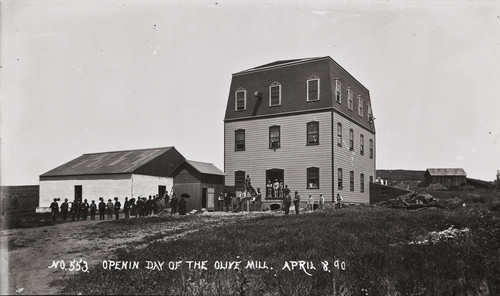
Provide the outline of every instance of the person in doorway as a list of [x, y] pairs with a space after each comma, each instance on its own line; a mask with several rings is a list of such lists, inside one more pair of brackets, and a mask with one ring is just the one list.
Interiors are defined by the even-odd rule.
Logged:
[[66, 198], [64, 202], [60, 205], [61, 213], [63, 221], [66, 221], [68, 213], [69, 208], [68, 199]]
[[284, 191], [284, 185], [283, 180], [280, 180], [279, 185], [278, 192], [278, 196], [279, 198], [283, 198], [284, 194], [283, 189]]
[[266, 189], [267, 189], [266, 193], [266, 197], [268, 198], [272, 197], [272, 194], [273, 186], [271, 182], [271, 180], [268, 180], [267, 184], [266, 185]]
[[96, 211], [97, 209], [97, 205], [96, 205], [94, 200], [92, 200], [90, 206], [89, 204], [90, 210], [90, 218], [91, 220], [95, 220]]
[[277, 179], [275, 179], [275, 182], [273, 184], [273, 198], [277, 198], [278, 196], [279, 187], [279, 183]]
[[295, 195], [293, 200], [296, 214], [299, 214], [300, 200], [300, 196], [298, 192], [299, 191], [295, 191]]
[[50, 206], [51, 210], [52, 219], [55, 223], [56, 219], [56, 216], [59, 211], [59, 206], [55, 197], [53, 200], [53, 201]]
[[103, 197], [100, 197], [99, 199], [100, 201], [98, 207], [100, 216], [100, 220], [105, 220], [105, 217], [106, 205]]

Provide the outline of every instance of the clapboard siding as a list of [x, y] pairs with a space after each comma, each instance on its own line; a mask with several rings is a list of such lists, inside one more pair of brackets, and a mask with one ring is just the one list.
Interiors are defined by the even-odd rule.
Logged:
[[[229, 122], [225, 122], [225, 161], [226, 185], [234, 186], [235, 171], [243, 171], [251, 177], [254, 188], [259, 188], [265, 194], [266, 182], [266, 170], [275, 168], [284, 170], [284, 182], [292, 192], [296, 190], [303, 196], [310, 193], [317, 197], [322, 192], [327, 201], [331, 200], [332, 192], [331, 130], [332, 112], [327, 112], [305, 114], [253, 120]], [[306, 146], [306, 124], [311, 121], [319, 121], [319, 145]], [[318, 167], [320, 174], [320, 189], [306, 189], [307, 167]], [[269, 148], [269, 127], [278, 124], [281, 128], [281, 147], [275, 150]], [[235, 133], [236, 129], [245, 129], [245, 151], [235, 151]]]
[[[370, 188], [369, 184], [370, 176], [376, 177], [375, 170], [375, 135], [348, 119], [334, 111], [333, 119], [334, 135], [334, 144], [333, 148], [334, 158], [334, 188], [335, 194], [340, 193], [346, 203], [369, 203], [369, 194]], [[342, 147], [337, 146], [337, 134], [338, 122], [342, 123]], [[343, 182], [343, 190], [337, 189], [338, 172], [338, 168], [342, 168]], [[354, 132], [354, 152], [349, 149], [349, 131], [351, 128]], [[360, 134], [364, 134], [364, 155], [360, 155]], [[369, 141], [371, 138], [374, 142], [373, 158], [369, 158]], [[350, 191], [350, 171], [354, 171], [354, 191]], [[364, 173], [364, 192], [360, 192], [360, 174]]]

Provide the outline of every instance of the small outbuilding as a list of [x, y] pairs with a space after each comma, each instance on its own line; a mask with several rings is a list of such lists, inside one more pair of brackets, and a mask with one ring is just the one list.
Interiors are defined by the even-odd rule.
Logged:
[[190, 197], [186, 199], [186, 209], [188, 212], [192, 210], [219, 210], [218, 203], [218, 197], [220, 193], [224, 194], [224, 190], [225, 174], [219, 169], [211, 163], [200, 162], [196, 161], [187, 160], [172, 172], [174, 187], [174, 191], [179, 199], [181, 198], [181, 194], [188, 194]]
[[466, 184], [466, 173], [463, 168], [430, 168], [426, 170], [424, 176], [426, 185], [433, 184], [441, 184], [447, 188], [458, 187]]

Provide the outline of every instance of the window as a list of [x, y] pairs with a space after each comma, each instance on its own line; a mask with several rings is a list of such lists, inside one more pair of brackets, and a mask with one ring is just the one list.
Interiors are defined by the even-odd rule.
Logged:
[[240, 89], [235, 92], [235, 110], [238, 111], [245, 110], [246, 108], [246, 90]]
[[319, 143], [319, 122], [311, 122], [307, 123], [307, 145], [318, 145]]
[[358, 96], [358, 112], [359, 116], [363, 117], [363, 100], [361, 96]]
[[364, 136], [362, 133], [360, 136], [360, 154], [363, 155], [364, 155]]
[[315, 167], [309, 167], [311, 168], [307, 168], [307, 189], [318, 189], [319, 187], [319, 168]]
[[338, 189], [341, 190], [343, 189], [343, 183], [342, 168], [338, 168]]
[[307, 101], [312, 101], [319, 100], [319, 79], [317, 78], [309, 78], [311, 79], [307, 80]]
[[360, 174], [360, 192], [364, 192], [364, 174]]
[[342, 147], [342, 124], [339, 122], [337, 125], [337, 145], [340, 147]]
[[245, 130], [243, 129], [237, 129], [239, 130], [235, 130], [235, 149], [236, 151], [240, 151], [245, 150]]
[[347, 89], [348, 105], [348, 107], [352, 112], [353, 108], [353, 93], [351, 89]]
[[341, 103], [341, 82], [338, 80], [336, 80], [336, 92], [335, 97], [336, 95], [336, 101], [339, 103]]
[[369, 182], [372, 183], [373, 183], [373, 176], [370, 176], [369, 178]]
[[280, 126], [272, 126], [270, 127], [269, 128], [269, 148], [280, 148]]
[[373, 141], [371, 138], [369, 141], [369, 157], [372, 158], [373, 158]]
[[367, 106], [367, 111], [368, 119], [370, 120], [374, 119], [373, 118], [372, 112], [371, 105], [368, 101]]
[[281, 105], [281, 86], [279, 83], [275, 82], [270, 86], [269, 90], [270, 96], [269, 101], [269, 105], [272, 106], [277, 106]]
[[235, 190], [239, 191], [243, 191], [245, 186], [245, 171], [236, 171], [235, 174]]
[[354, 172], [352, 171], [350, 171], [350, 191], [354, 191]]
[[349, 132], [349, 147], [351, 151], [354, 151], [354, 133], [353, 129], [350, 129]]

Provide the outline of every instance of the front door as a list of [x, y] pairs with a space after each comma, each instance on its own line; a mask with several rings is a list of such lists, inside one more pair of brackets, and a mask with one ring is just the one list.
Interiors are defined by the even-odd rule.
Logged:
[[207, 207], [207, 188], [202, 188], [202, 206], [201, 204], [202, 209], [206, 209]]
[[80, 202], [82, 202], [82, 185], [75, 185], [74, 188], [75, 190], [74, 195], [74, 199]]

